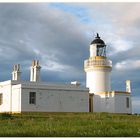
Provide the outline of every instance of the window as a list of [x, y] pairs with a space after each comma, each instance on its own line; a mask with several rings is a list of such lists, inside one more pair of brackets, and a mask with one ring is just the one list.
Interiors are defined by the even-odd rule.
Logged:
[[2, 105], [3, 101], [3, 96], [1, 92], [0, 97], [0, 105]]
[[29, 95], [29, 104], [36, 104], [36, 92], [30, 92]]
[[129, 99], [130, 98], [126, 97], [126, 107], [129, 108]]

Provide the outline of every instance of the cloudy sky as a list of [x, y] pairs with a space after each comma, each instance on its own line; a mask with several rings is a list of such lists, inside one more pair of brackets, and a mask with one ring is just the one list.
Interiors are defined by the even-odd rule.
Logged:
[[140, 112], [140, 3], [94, 3], [19, 3], [0, 3], [0, 57], [0, 81], [11, 79], [12, 68], [13, 64], [21, 64], [22, 78], [24, 80], [29, 80], [29, 68], [33, 59], [38, 59], [42, 67], [41, 72], [42, 81], [55, 82], [64, 82], [68, 83], [75, 80], [80, 81], [84, 86], [86, 76], [83, 67], [83, 61], [89, 57], [89, 46], [95, 35], [98, 32], [107, 45], [107, 56], [113, 61], [112, 84], [112, 90], [125, 90], [125, 80], [130, 79], [132, 82], [132, 96], [133, 112]]

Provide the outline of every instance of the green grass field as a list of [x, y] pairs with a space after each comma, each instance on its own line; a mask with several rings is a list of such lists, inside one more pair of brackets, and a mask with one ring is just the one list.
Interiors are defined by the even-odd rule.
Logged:
[[18, 137], [25, 136], [35, 136], [44, 137], [42, 136], [49, 137], [107, 137], [116, 137], [114, 136], [121, 137], [131, 137], [140, 136], [140, 116], [134, 115], [111, 114], [105, 113], [24, 113], [22, 114], [13, 114], [15, 115], [0, 114], [0, 136], [7, 136], [5, 137], [11, 136], [15, 136], [13, 137], [20, 136]]

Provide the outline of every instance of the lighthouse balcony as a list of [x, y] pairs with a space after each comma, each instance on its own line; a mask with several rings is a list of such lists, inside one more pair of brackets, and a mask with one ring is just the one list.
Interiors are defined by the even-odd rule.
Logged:
[[93, 67], [96, 66], [94, 67], [98, 66], [101, 67], [99, 66], [112, 67], [112, 61], [107, 59], [99, 59], [101, 60], [97, 59], [89, 59], [84, 61], [84, 66], [85, 68], [89, 67]]

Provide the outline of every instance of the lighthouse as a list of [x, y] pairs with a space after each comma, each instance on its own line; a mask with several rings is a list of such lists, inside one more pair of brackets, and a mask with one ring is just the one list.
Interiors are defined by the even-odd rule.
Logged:
[[111, 86], [110, 77], [112, 69], [112, 61], [107, 58], [106, 53], [106, 46], [105, 42], [101, 39], [98, 33], [97, 34], [93, 41], [91, 42], [90, 47], [90, 55], [89, 59], [85, 60], [84, 63], [84, 69], [86, 73], [86, 87], [88, 87], [90, 93], [98, 94], [102, 92], [107, 92], [111, 91]]
[[100, 37], [98, 33], [97, 34], [96, 36], [90, 44], [90, 55], [88, 59], [84, 61], [84, 69], [86, 73], [86, 87], [89, 88], [89, 112], [102, 112], [121, 113], [130, 113], [132, 112], [131, 101], [131, 89], [130, 80], [126, 80], [126, 91], [122, 91], [118, 90], [116, 91], [112, 90], [111, 85], [111, 80], [112, 62], [107, 56], [106, 51], [106, 47], [107, 47], [105, 43]]

